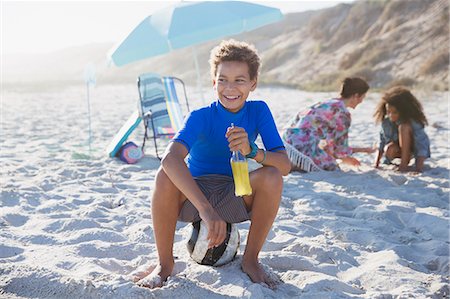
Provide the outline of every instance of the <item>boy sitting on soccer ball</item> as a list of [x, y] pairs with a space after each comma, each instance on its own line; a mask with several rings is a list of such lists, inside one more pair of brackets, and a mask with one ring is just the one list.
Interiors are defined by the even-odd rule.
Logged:
[[[184, 127], [179, 131], [167, 148], [157, 174], [152, 201], [152, 215], [154, 235], [159, 259], [158, 264], [151, 273], [139, 280], [138, 284], [151, 288], [161, 287], [171, 274], [174, 266], [173, 247], [176, 221], [194, 222], [202, 219], [208, 229], [209, 247], [219, 246], [224, 240], [226, 235], [226, 223], [236, 223], [250, 220], [251, 224], [248, 235], [246, 248], [242, 258], [241, 269], [256, 283], [266, 284], [274, 289], [277, 282], [270, 278], [258, 261], [258, 256], [278, 211], [283, 185], [282, 177], [290, 172], [290, 163], [270, 110], [264, 101], [247, 101], [248, 94], [256, 89], [260, 60], [255, 48], [247, 43], [230, 40], [223, 42], [211, 51], [210, 62], [213, 86], [217, 97], [210, 105], [191, 112], [185, 121]], [[253, 194], [240, 197], [235, 196], [230, 159], [232, 151], [240, 151], [243, 155], [260, 163], [262, 167], [250, 173], [250, 182]], [[259, 149], [254, 143], [259, 134], [266, 149]]]

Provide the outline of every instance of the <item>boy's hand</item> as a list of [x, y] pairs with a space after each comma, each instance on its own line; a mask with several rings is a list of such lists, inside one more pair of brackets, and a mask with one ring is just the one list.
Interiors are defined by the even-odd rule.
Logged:
[[248, 135], [244, 128], [242, 128], [234, 126], [235, 127], [228, 127], [225, 137], [226, 137], [229, 143], [230, 152], [231, 151], [240, 151], [244, 156], [248, 155], [251, 151], [251, 148], [249, 142]]
[[205, 223], [208, 229], [208, 233], [207, 240], [209, 240], [208, 249], [218, 246], [223, 243], [226, 237], [226, 222], [222, 220], [220, 216], [212, 209], [207, 212], [199, 213], [200, 217]]

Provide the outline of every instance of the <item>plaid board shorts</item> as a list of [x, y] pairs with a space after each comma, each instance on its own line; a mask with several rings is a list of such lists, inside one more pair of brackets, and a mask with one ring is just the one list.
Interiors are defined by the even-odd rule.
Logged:
[[[206, 175], [194, 178], [197, 184], [214, 209], [225, 222], [232, 223], [239, 223], [250, 219], [250, 212], [247, 211], [243, 198], [234, 194], [234, 183], [233, 178], [225, 175], [211, 174], [213, 175]], [[199, 212], [188, 199], [184, 203], [182, 208], [178, 217], [178, 221], [187, 222], [195, 222], [200, 220]]]

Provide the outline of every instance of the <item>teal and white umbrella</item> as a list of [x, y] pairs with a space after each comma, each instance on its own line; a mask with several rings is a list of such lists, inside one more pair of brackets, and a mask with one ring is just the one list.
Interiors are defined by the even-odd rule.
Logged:
[[109, 51], [108, 55], [111, 62], [118, 66], [122, 66], [132, 62], [167, 53], [173, 50], [195, 45], [203, 42], [256, 29], [265, 25], [281, 20], [283, 16], [279, 9], [257, 4], [239, 1], [206, 1], [204, 2], [180, 2], [172, 6], [162, 9], [147, 17], [121, 42]]
[[[167, 53], [173, 50], [195, 45], [211, 40], [250, 31], [268, 24], [280, 21], [284, 17], [279, 9], [258, 4], [239, 1], [206, 1], [202, 2], [181, 2], [158, 11], [144, 19], [125, 39], [110, 50], [108, 56], [110, 62], [117, 66], [122, 66], [136, 61]], [[198, 80], [200, 77], [196, 54], [194, 48], [194, 56]]]

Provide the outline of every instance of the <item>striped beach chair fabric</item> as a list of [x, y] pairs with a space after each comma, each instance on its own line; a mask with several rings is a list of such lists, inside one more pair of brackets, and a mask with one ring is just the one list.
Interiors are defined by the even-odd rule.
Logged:
[[144, 139], [142, 148], [144, 149], [146, 139], [152, 138], [154, 142], [155, 152], [156, 156], [160, 159], [160, 154], [164, 149], [168, 142], [182, 126], [184, 121], [183, 110], [179, 101], [177, 91], [177, 85], [179, 86], [178, 90], [182, 90], [185, 101], [185, 111], [189, 112], [189, 106], [184, 82], [180, 79], [173, 77], [163, 77], [154, 73], [147, 73], [139, 76], [137, 81], [139, 93], [139, 107], [140, 115], [143, 121], [145, 129]]

